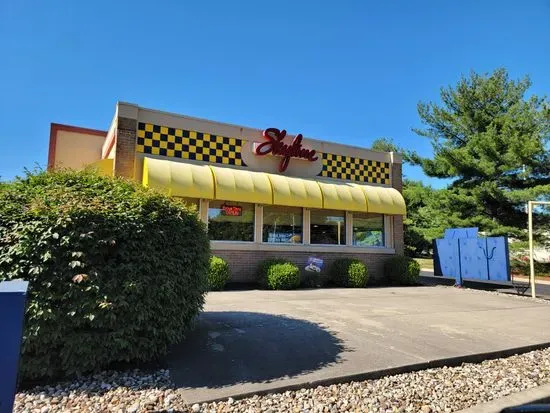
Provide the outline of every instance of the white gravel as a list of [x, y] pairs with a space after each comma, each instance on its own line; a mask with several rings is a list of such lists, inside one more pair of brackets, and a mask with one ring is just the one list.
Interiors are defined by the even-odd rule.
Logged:
[[533, 387], [550, 382], [550, 349], [544, 349], [506, 358], [448, 368], [437, 368], [411, 373], [390, 376], [379, 379], [313, 388], [235, 400], [189, 406], [171, 382], [168, 370], [161, 370], [153, 374], [146, 374], [137, 370], [126, 372], [106, 372], [75, 381], [52, 386], [39, 387], [21, 392], [16, 396], [15, 412], [141, 412], [145, 411], [202, 412], [336, 412], [344, 411], [363, 412], [453, 412]]

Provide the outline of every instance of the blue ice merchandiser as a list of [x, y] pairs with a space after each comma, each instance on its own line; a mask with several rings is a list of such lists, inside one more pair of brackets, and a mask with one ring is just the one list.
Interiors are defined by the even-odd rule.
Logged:
[[434, 260], [434, 275], [440, 275], [454, 277], [458, 285], [462, 285], [464, 279], [480, 281], [510, 282], [510, 267], [507, 237], [478, 237], [478, 228], [452, 228], [445, 230], [444, 238], [433, 240]]
[[11, 281], [0, 282], [0, 391], [0, 413], [12, 413], [16, 390], [21, 349], [27, 292], [29, 282], [20, 280], [13, 280]]

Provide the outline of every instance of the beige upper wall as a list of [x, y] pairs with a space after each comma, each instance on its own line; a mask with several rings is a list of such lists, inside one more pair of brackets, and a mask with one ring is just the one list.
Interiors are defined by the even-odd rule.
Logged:
[[[224, 123], [149, 109], [144, 108], [131, 104], [120, 102], [118, 105], [118, 114], [124, 113], [141, 122], [176, 128], [192, 130], [213, 134], [242, 139], [248, 142], [263, 142], [262, 134], [263, 130]], [[304, 147], [310, 147], [314, 149], [318, 152], [332, 153], [346, 156], [350, 156], [379, 161], [379, 162], [402, 163], [402, 158], [400, 154], [374, 151], [364, 148], [353, 146], [334, 143], [317, 139], [309, 138], [304, 135], [302, 143]], [[295, 135], [291, 135], [290, 131], [284, 141], [288, 143], [291, 142]], [[271, 127], [276, 127], [280, 129], [285, 129], [284, 125], [266, 125], [266, 128]]]
[[52, 124], [51, 129], [49, 158], [48, 163], [49, 168], [61, 168], [81, 169], [90, 164], [98, 161], [102, 159], [101, 152], [105, 140], [106, 132], [63, 125]]
[[[177, 129], [189, 130], [233, 138], [242, 139], [241, 157], [246, 166], [221, 165], [226, 167], [243, 168], [250, 170], [277, 173], [281, 161], [281, 157], [271, 156], [260, 157], [253, 153], [253, 146], [255, 142], [260, 143], [265, 141], [262, 129], [252, 128], [192, 117], [144, 108], [131, 104], [119, 102], [117, 106], [117, 114], [122, 117], [135, 119], [139, 122]], [[390, 164], [400, 164], [402, 160], [401, 154], [395, 153], [374, 151], [364, 148], [304, 137], [302, 142], [303, 148], [316, 150], [318, 154], [318, 161], [310, 162], [299, 159], [291, 159], [287, 169], [284, 174], [290, 176], [321, 179], [320, 173], [323, 168], [321, 153], [328, 153], [375, 161]], [[143, 156], [156, 156], [136, 153], [136, 157], [134, 177], [140, 181], [142, 173], [141, 169]], [[186, 159], [172, 158], [166, 156], [161, 158], [181, 162], [204, 163], [200, 161], [191, 161]], [[285, 143], [290, 144], [295, 135], [287, 135], [284, 140]], [[284, 130], [284, 125], [266, 125], [266, 127], [277, 127]], [[391, 172], [390, 179], [385, 185], [392, 186]]]

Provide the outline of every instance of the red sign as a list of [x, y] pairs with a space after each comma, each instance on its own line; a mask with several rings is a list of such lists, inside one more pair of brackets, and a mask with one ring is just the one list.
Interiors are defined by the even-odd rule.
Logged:
[[283, 157], [279, 166], [279, 171], [284, 172], [287, 168], [291, 157], [292, 158], [304, 159], [311, 162], [316, 161], [318, 158], [315, 150], [302, 148], [302, 144], [301, 143], [303, 138], [302, 134], [297, 134], [290, 145], [282, 142], [286, 135], [286, 130], [280, 130], [276, 128], [269, 128], [263, 131], [263, 136], [266, 140], [266, 142], [255, 144], [254, 150], [256, 155], [262, 156], [270, 154]]
[[221, 211], [222, 215], [229, 216], [241, 216], [242, 214], [242, 207], [238, 206], [229, 206], [231, 205], [222, 204], [221, 207]]

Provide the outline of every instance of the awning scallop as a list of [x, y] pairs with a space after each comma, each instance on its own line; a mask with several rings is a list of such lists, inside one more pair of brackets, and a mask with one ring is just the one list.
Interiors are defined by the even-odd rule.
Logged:
[[273, 205], [296, 206], [310, 208], [323, 208], [323, 198], [319, 184], [314, 180], [310, 180], [292, 177], [288, 177], [280, 175], [267, 174], [272, 185], [273, 195]]
[[323, 195], [323, 208], [328, 209], [343, 210], [350, 211], [367, 212], [367, 202], [363, 190], [351, 184], [343, 183], [334, 183], [318, 182]]
[[272, 204], [272, 190], [270, 181], [266, 173], [259, 173], [236, 169], [210, 166], [214, 177], [215, 187], [215, 199], [265, 204]]
[[163, 191], [172, 196], [196, 198], [214, 199], [214, 179], [210, 168], [205, 165], [197, 165], [180, 162], [173, 162], [145, 157], [143, 167], [143, 175], [142, 179], [143, 185]]
[[364, 192], [367, 199], [367, 207], [369, 213], [377, 213], [389, 215], [406, 215], [406, 207], [404, 199], [400, 192], [393, 188], [374, 186], [352, 184], [360, 188]]

